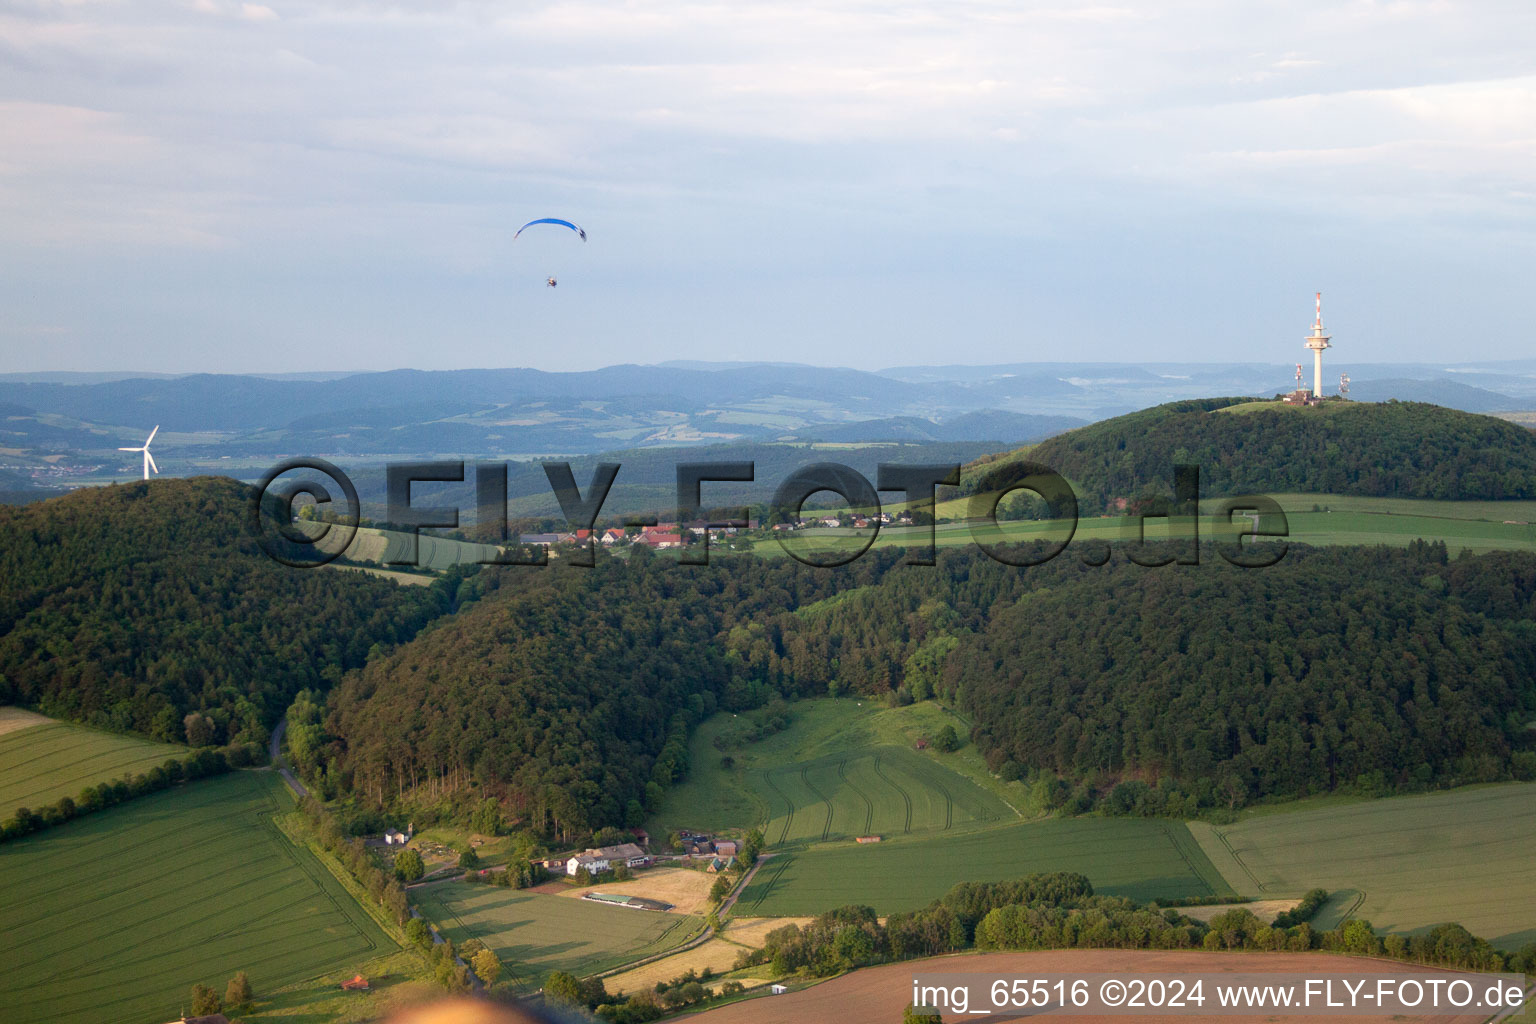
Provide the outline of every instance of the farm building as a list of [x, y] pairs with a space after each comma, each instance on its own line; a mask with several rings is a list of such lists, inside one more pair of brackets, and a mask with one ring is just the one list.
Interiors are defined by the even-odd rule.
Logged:
[[367, 979], [359, 973], [351, 979], [340, 984], [340, 989], [351, 991], [366, 991], [370, 989], [370, 985]]
[[729, 840], [723, 840], [715, 842], [715, 852], [722, 857], [728, 858], [732, 858], [736, 856], [738, 851], [738, 845], [735, 841]]
[[705, 870], [710, 873], [717, 873], [722, 870], [727, 866], [727, 862], [718, 857], [714, 857]]
[[774, 995], [783, 994], [788, 991], [787, 986], [783, 984], [775, 983], [770, 986], [770, 992]]
[[639, 896], [611, 894], [593, 892], [583, 894], [583, 899], [626, 908], [663, 912], [673, 909], [674, 904]]
[[406, 845], [409, 841], [410, 836], [396, 829], [389, 829], [384, 834], [384, 838], [387, 845]]
[[572, 877], [583, 867], [593, 874], [610, 870], [619, 863], [631, 868], [649, 866], [653, 859], [635, 843], [625, 843], [613, 846], [591, 849], [570, 859], [566, 864], [566, 873]]

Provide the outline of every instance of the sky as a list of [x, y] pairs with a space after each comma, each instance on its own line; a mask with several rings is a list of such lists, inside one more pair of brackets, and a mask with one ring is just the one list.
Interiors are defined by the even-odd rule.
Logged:
[[[1337, 353], [1358, 362], [1494, 360], [1529, 356], [1536, 230], [1536, 6], [1526, 0], [1076, 4], [1013, 2], [462, 3], [0, 0], [0, 370], [294, 371], [529, 366], [557, 371], [672, 359], [773, 360], [859, 367], [1045, 360], [1289, 362], [1300, 359], [1317, 289]], [[515, 229], [541, 216], [567, 217], [588, 229], [588, 243], [558, 228]]]

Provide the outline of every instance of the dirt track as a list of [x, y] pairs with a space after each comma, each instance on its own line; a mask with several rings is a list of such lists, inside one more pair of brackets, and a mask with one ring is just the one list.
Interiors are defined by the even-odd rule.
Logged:
[[[748, 1000], [687, 1018], [690, 1024], [820, 1024], [829, 1020], [842, 1024], [895, 1024], [910, 1001], [913, 973], [969, 972], [1018, 976], [1043, 973], [1097, 973], [1116, 972], [1171, 975], [1199, 972], [1304, 972], [1314, 974], [1380, 974], [1431, 971], [1418, 965], [1320, 954], [1228, 953], [1093, 950], [970, 954], [899, 963], [861, 970], [805, 990]], [[1433, 1021], [1437, 1024], [1475, 1024], [1488, 1018], [1484, 1013], [1458, 1017], [1322, 1016], [1282, 1016], [1264, 1013], [1245, 1017], [1208, 1017], [1212, 1021], [1293, 1021], [1303, 1024]], [[1092, 1017], [1080, 1015], [1054, 1014], [1044, 1018], [1077, 1024], [1146, 1024], [1187, 1020], [1189, 1015]], [[962, 1018], [980, 1024], [1010, 1019], [974, 1014]], [[946, 1024], [962, 1017], [945, 1014]]]

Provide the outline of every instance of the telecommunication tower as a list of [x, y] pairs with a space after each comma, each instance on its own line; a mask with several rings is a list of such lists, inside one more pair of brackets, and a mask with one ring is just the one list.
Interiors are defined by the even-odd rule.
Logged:
[[1331, 337], [1325, 334], [1321, 318], [1321, 295], [1319, 291], [1316, 295], [1316, 315], [1311, 334], [1305, 339], [1305, 347], [1313, 351], [1314, 357], [1314, 397], [1322, 398], [1321, 354], [1323, 350], [1331, 347]]

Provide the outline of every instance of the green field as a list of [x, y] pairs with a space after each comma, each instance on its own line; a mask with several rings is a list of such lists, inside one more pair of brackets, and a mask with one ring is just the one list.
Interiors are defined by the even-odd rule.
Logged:
[[[795, 702], [791, 727], [754, 743], [717, 745], [717, 738], [731, 735], [735, 722], [730, 714], [717, 715], [699, 727], [691, 743], [691, 771], [686, 780], [672, 789], [649, 827], [652, 835], [663, 836], [680, 827], [716, 830], [762, 827], [770, 847], [876, 834], [887, 836], [966, 829], [1017, 819], [1016, 803], [1023, 798], [1023, 787], [994, 780], [972, 746], [950, 754], [914, 751], [914, 741], [950, 724], [962, 737], [968, 732], [965, 721], [929, 702], [891, 710], [874, 701], [821, 699]], [[721, 762], [728, 755], [735, 765], [727, 770]]]
[[912, 751], [895, 746], [879, 750], [832, 756], [753, 774], [751, 782], [762, 785], [771, 816], [764, 830], [770, 843], [778, 844], [879, 834], [886, 836], [936, 830], [1014, 817], [989, 794]]
[[846, 843], [776, 854], [759, 871], [738, 902], [738, 912], [755, 916], [795, 916], [819, 913], [846, 904], [867, 904], [882, 914], [922, 907], [958, 882], [1004, 880], [1044, 871], [1076, 871], [1087, 875], [1098, 892], [1143, 900], [1230, 894], [1231, 890], [1180, 822], [1143, 819], [1074, 818], [1013, 824], [984, 830], [865, 845]]
[[1298, 895], [1312, 887], [1351, 891], [1353, 897], [1331, 904], [1315, 924], [1330, 928], [1345, 914], [1369, 920], [1379, 931], [1410, 932], [1453, 920], [1502, 947], [1515, 948], [1536, 940], [1536, 784], [1514, 783], [1430, 794], [1353, 802], [1330, 797], [1250, 814], [1231, 827], [1191, 824], [1190, 830], [1232, 886], [1246, 895]]
[[0, 1003], [10, 1024], [38, 1022], [104, 1024], [171, 1020], [185, 1003], [190, 986], [201, 981], [220, 990], [235, 972], [246, 969], [258, 994], [398, 949], [314, 856], [290, 843], [275, 826], [273, 816], [292, 807], [292, 800], [275, 773], [238, 772], [161, 792], [0, 847], [0, 902], [8, 909], [1, 947]]
[[[1035, 871], [1080, 870], [1102, 891], [1146, 899], [1226, 894], [1231, 891], [1180, 822], [1095, 818], [1022, 821], [1020, 809], [1027, 811], [1024, 786], [993, 778], [973, 745], [948, 754], [913, 749], [915, 740], [950, 724], [963, 738], [967, 723], [930, 701], [892, 709], [870, 701], [823, 699], [793, 703], [791, 727], [752, 743], [715, 744], [740, 727], [730, 715], [718, 715], [703, 724], [694, 736], [690, 777], [672, 790], [649, 830], [655, 836], [682, 827], [716, 830], [762, 826], [772, 854], [736, 905], [741, 913], [756, 916], [795, 916], [818, 913], [848, 903], [865, 903], [882, 913], [921, 907], [959, 881], [1015, 878]], [[878, 844], [856, 844], [854, 835], [881, 835]]]
[[187, 752], [182, 747], [104, 732], [67, 723], [51, 721], [0, 734], [0, 817], [9, 817], [19, 806], [37, 810], [66, 796], [76, 799], [84, 787], [140, 773]]
[[469, 883], [451, 882], [412, 890], [420, 911], [457, 945], [477, 937], [498, 955], [515, 987], [528, 991], [540, 987], [550, 971], [563, 970], [581, 976], [601, 972], [684, 943], [701, 932], [705, 921], [699, 916], [645, 911], [608, 906], [574, 897], [535, 893]]
[[[1444, 540], [1451, 554], [1500, 550], [1536, 551], [1536, 502], [1461, 502], [1287, 494], [1274, 496], [1284, 510], [1290, 541], [1314, 545], [1376, 545], [1405, 546], [1415, 539]], [[1072, 544], [1095, 540], [1112, 541], [1135, 540], [1136, 520], [1119, 517], [1080, 518]], [[1066, 536], [1067, 524], [1055, 521], [1010, 521], [999, 524], [1007, 540], [1058, 540]], [[807, 543], [814, 539], [829, 550], [857, 548], [853, 530], [813, 529], [796, 534]], [[899, 547], [927, 543], [927, 529], [885, 527], [874, 542], [875, 547]], [[938, 547], [962, 547], [975, 543], [968, 523], [957, 521], [938, 524], [934, 540]], [[968, 514], [968, 498], [942, 503], [938, 515], [962, 520]], [[1146, 534], [1148, 540], [1169, 537], [1166, 520], [1148, 519]], [[1203, 515], [1200, 526], [1202, 540], [1217, 539], [1217, 516]], [[770, 556], [781, 554], [779, 543], [763, 543], [756, 550]], [[1210, 498], [1201, 504], [1206, 509], [1215, 503]]]

